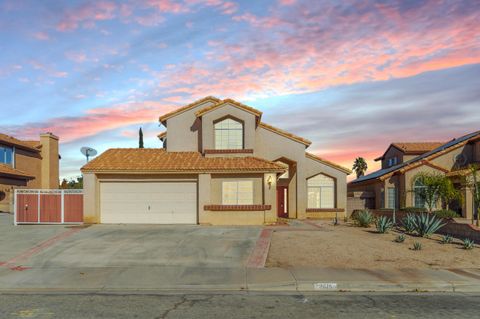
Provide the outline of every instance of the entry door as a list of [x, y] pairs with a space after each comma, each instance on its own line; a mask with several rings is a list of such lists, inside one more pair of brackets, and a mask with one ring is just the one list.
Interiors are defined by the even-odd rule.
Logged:
[[196, 183], [192, 182], [102, 182], [100, 188], [100, 195], [101, 223], [128, 223], [151, 224], [197, 224], [197, 206]]
[[278, 217], [288, 218], [288, 187], [284, 186], [278, 186], [277, 189], [277, 203]]

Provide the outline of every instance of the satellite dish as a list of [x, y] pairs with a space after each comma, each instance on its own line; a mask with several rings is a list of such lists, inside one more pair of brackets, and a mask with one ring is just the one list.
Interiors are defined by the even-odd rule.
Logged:
[[86, 156], [87, 162], [89, 161], [89, 157], [92, 156], [96, 156], [98, 152], [94, 149], [89, 147], [82, 147], [80, 150], [83, 155]]

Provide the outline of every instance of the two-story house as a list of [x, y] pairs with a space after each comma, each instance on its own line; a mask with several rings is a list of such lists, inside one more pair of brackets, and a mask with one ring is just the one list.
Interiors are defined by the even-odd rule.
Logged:
[[59, 182], [59, 154], [58, 137], [50, 133], [40, 134], [40, 140], [32, 141], [21, 140], [4, 134], [0, 134], [0, 211], [9, 212], [13, 212], [13, 190], [17, 188], [44, 189], [54, 189], [58, 188]]
[[425, 207], [425, 203], [415, 190], [424, 186], [414, 177], [420, 172], [430, 172], [444, 174], [452, 179], [453, 183], [462, 192], [463, 202], [453, 202], [450, 207], [466, 218], [471, 218], [475, 210], [471, 191], [465, 187], [461, 177], [467, 172], [468, 165], [472, 163], [480, 163], [480, 130], [455, 139], [445, 143], [435, 142], [393, 143], [389, 146], [384, 154], [375, 160], [382, 161], [381, 169], [359, 178], [349, 183], [348, 188], [349, 195], [356, 193], [368, 193], [373, 194], [374, 200], [371, 208], [378, 209], [384, 208]]
[[346, 205], [346, 177], [351, 171], [305, 151], [312, 143], [306, 139], [261, 122], [263, 112], [230, 99], [223, 100], [213, 97], [207, 97], [160, 117], [160, 122], [168, 129], [159, 135], [164, 148], [148, 149], [110, 149], [91, 161], [83, 167], [85, 223], [123, 223], [196, 224], [257, 225], [276, 222], [278, 217], [289, 218], [331, 218], [344, 216]]

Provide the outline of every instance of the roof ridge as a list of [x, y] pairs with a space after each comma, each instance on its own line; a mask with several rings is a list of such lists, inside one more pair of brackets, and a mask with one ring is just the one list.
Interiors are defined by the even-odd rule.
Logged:
[[276, 127], [271, 125], [264, 122], [260, 122], [259, 125], [260, 126], [280, 134], [284, 136], [297, 141], [307, 146], [310, 146], [312, 142], [311, 141], [307, 139], [294, 134], [282, 129]]
[[325, 159], [315, 154], [309, 152], [305, 152], [308, 158], [309, 157], [313, 157], [313, 158], [322, 162], [326, 164], [326, 165], [333, 166], [333, 167], [341, 170], [348, 174], [351, 174], [352, 172], [351, 170], [340, 165]]
[[159, 117], [159, 121], [162, 123], [166, 121], [169, 118], [177, 114], [188, 110], [192, 108], [198, 104], [200, 104], [209, 100], [215, 101], [215, 103], [217, 103], [222, 100], [214, 96], [207, 96], [205, 97], [197, 100], [193, 102], [176, 109], [164, 114]]
[[248, 105], [242, 103], [230, 98], [226, 98], [210, 106], [208, 106], [200, 110], [195, 113], [196, 117], [199, 117], [218, 107], [228, 103], [232, 104], [241, 108], [248, 112], [252, 113], [260, 118], [262, 116], [263, 112], [259, 110]]

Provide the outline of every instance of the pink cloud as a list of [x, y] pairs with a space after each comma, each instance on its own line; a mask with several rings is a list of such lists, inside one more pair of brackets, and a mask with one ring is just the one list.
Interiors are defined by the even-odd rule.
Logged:
[[92, 28], [95, 24], [96, 21], [112, 20], [116, 16], [117, 6], [114, 2], [106, 1], [98, 1], [84, 4], [74, 9], [67, 11], [57, 25], [57, 30], [62, 32], [71, 31], [76, 29], [81, 26], [85, 28]]
[[280, 0], [278, 1], [280, 5], [282, 5], [287, 6], [292, 5], [296, 3], [296, 0]]
[[29, 63], [32, 65], [33, 69], [43, 71], [47, 76], [59, 78], [64, 78], [68, 76], [68, 72], [64, 71], [57, 70], [56, 68], [50, 65], [48, 65], [36, 60], [31, 60]]
[[40, 32], [35, 32], [33, 35], [34, 38], [41, 41], [45, 41], [50, 39], [49, 35], [45, 32], [42, 32], [38, 31]]

